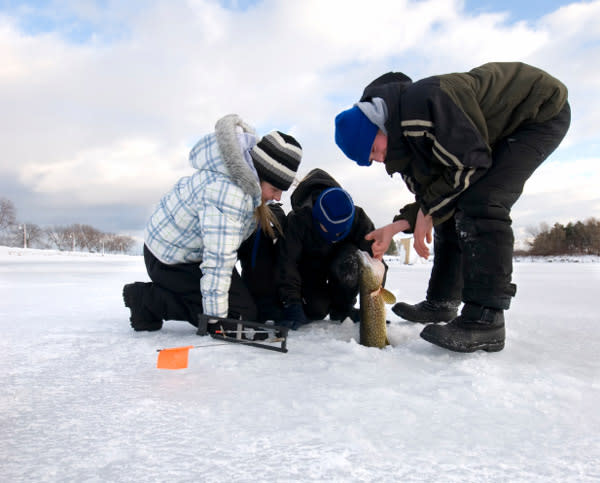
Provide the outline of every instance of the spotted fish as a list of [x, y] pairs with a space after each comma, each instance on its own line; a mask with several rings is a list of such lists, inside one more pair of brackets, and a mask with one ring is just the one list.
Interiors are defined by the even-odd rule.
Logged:
[[385, 267], [382, 261], [371, 257], [367, 252], [362, 251], [358, 251], [360, 263], [360, 278], [359, 282], [360, 290], [360, 344], [369, 347], [375, 347], [382, 348], [389, 344], [387, 337], [386, 324], [386, 315], [385, 304], [392, 304], [396, 302], [395, 296], [382, 286], [385, 272]]

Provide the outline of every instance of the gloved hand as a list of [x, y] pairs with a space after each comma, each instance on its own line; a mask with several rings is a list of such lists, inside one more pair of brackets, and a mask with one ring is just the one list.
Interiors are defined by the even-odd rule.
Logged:
[[293, 330], [297, 330], [300, 326], [308, 323], [309, 322], [305, 314], [301, 303], [292, 303], [284, 306], [283, 313], [283, 319], [277, 324], [289, 328]]

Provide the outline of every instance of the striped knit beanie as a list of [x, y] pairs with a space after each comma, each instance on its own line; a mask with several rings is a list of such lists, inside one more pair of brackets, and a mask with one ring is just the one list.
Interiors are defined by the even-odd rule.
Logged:
[[294, 179], [302, 157], [302, 149], [300, 144], [291, 136], [278, 131], [272, 131], [263, 137], [253, 148], [250, 153], [252, 159], [260, 179], [269, 183], [281, 190], [286, 191], [291, 185]]

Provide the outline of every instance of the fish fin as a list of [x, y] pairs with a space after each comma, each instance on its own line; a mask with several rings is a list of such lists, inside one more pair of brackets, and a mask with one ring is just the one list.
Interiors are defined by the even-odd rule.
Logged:
[[396, 303], [396, 298], [391, 292], [386, 289], [382, 287], [381, 292], [383, 299], [386, 304], [392, 304]]

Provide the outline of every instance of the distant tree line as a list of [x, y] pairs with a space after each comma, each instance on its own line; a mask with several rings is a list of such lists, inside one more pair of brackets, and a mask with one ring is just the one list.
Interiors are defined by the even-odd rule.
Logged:
[[594, 218], [590, 218], [584, 222], [578, 221], [575, 223], [570, 222], [566, 226], [556, 222], [551, 228], [546, 224], [541, 224], [539, 230], [529, 230], [534, 238], [529, 242], [530, 248], [526, 253], [529, 255], [541, 256], [556, 255], [600, 255], [600, 221]]
[[[519, 256], [590, 255], [600, 255], [600, 220], [590, 218], [584, 222], [578, 221], [574, 223], [570, 221], [566, 226], [556, 222], [552, 227], [543, 222], [538, 228], [529, 228], [530, 241], [528, 242], [529, 248], [525, 250], [515, 250], [514, 255]], [[399, 248], [393, 239], [385, 255], [399, 255]]]
[[135, 246], [135, 241], [132, 237], [103, 232], [89, 225], [83, 224], [74, 224], [63, 226], [51, 226], [43, 228], [33, 223], [24, 223], [17, 221], [15, 205], [7, 198], [0, 198], [0, 245], [15, 247], [21, 247], [45, 249], [57, 249], [61, 251], [82, 251], [96, 253], [127, 253]]

